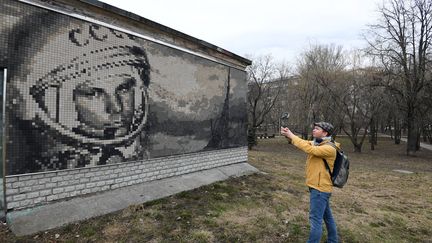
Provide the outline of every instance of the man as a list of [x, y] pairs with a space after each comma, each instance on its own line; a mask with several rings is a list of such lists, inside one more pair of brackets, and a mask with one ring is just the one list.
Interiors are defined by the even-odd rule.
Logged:
[[322, 224], [323, 218], [326, 225], [328, 236], [327, 242], [337, 242], [337, 231], [335, 222], [333, 218], [330, 206], [330, 198], [332, 190], [332, 183], [329, 171], [328, 172], [323, 160], [324, 158], [326, 160], [331, 170], [333, 170], [334, 162], [336, 158], [336, 149], [328, 143], [332, 140], [331, 135], [334, 128], [330, 123], [324, 122], [314, 123], [314, 128], [312, 132], [313, 136], [313, 141], [306, 141], [293, 134], [288, 128], [281, 127], [281, 134], [290, 139], [291, 139], [293, 145], [307, 153], [308, 155], [306, 163], [306, 184], [309, 188], [310, 194], [310, 210], [309, 214], [310, 228], [310, 233], [308, 243], [316, 243], [320, 242], [322, 231]]

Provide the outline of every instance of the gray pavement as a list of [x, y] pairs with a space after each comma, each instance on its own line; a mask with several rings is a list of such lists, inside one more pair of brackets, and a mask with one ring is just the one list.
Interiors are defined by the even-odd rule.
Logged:
[[[420, 147], [425, 149], [428, 150], [432, 151], [432, 146], [431, 144], [423, 143], [421, 141], [420, 146]], [[391, 136], [384, 134], [379, 134], [380, 137], [388, 137], [390, 138]], [[402, 136], [401, 141], [406, 142], [407, 142], [407, 138], [403, 137]]]
[[[430, 144], [422, 143], [421, 141], [420, 146], [420, 147], [425, 149], [428, 150], [432, 151], [432, 145]], [[406, 142], [407, 142], [407, 139], [405, 138], [401, 138], [401, 141]]]
[[32, 234], [37, 232], [55, 228], [74, 222], [118, 211], [132, 205], [154, 200], [178, 193], [183, 191], [192, 189], [218, 181], [225, 180], [231, 177], [236, 177], [260, 172], [255, 168], [247, 163], [239, 163], [230, 165], [159, 180], [114, 190], [85, 197], [79, 197], [68, 200], [29, 209], [18, 211], [13, 211], [7, 214], [7, 222], [10, 228], [15, 234], [19, 236]]

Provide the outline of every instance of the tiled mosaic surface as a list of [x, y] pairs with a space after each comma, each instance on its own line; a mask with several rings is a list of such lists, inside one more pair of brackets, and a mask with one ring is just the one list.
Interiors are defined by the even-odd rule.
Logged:
[[195, 152], [246, 146], [246, 84], [244, 71], [228, 67], [221, 64], [127, 34], [50, 11], [15, 1], [0, 0], [0, 66], [8, 68], [7, 99], [7, 173], [11, 175], [67, 169], [82, 168], [133, 161], [148, 161], [152, 158]]

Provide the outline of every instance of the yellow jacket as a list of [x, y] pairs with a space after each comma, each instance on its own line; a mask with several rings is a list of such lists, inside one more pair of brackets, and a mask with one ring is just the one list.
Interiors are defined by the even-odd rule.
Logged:
[[[292, 144], [294, 145], [308, 154], [306, 165], [306, 185], [322, 192], [332, 192], [332, 183], [329, 172], [328, 172], [324, 163], [323, 158], [326, 160], [331, 170], [333, 171], [334, 163], [336, 156], [336, 149], [330, 145], [326, 145], [324, 144], [330, 141], [325, 141], [321, 142], [319, 146], [314, 146], [312, 141], [307, 141], [300, 138], [295, 135], [292, 139]], [[338, 142], [335, 146], [339, 147]]]

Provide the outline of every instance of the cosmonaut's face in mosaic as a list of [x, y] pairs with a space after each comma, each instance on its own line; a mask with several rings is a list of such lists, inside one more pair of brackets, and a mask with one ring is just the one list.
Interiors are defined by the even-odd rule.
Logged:
[[78, 85], [74, 91], [74, 98], [78, 115], [78, 120], [85, 125], [81, 128], [83, 132], [93, 137], [99, 137], [108, 139], [125, 135], [129, 132], [129, 128], [131, 124], [134, 113], [134, 103], [135, 89], [137, 82], [138, 75], [134, 69], [129, 74], [118, 74], [104, 80], [87, 81]]

